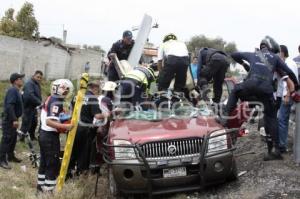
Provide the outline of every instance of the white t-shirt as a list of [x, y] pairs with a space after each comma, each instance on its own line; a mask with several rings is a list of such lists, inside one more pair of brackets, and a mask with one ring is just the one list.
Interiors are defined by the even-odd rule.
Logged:
[[188, 51], [187, 47], [185, 43], [177, 40], [169, 40], [161, 45], [158, 51], [158, 60], [163, 60], [165, 56], [166, 57], [170, 55], [181, 57], [188, 56]]
[[[286, 80], [285, 82], [283, 78], [282, 78], [278, 80], [278, 86], [276, 94], [277, 97], [284, 97], [287, 93], [287, 85]], [[296, 77], [299, 82], [298, 77], [298, 68], [296, 62], [295, 62], [291, 59], [286, 59], [285, 62], [291, 70], [292, 70]]]

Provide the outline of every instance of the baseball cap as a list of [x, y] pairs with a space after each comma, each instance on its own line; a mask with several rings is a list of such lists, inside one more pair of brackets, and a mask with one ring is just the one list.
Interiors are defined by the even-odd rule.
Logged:
[[10, 78], [10, 82], [13, 83], [19, 78], [22, 78], [26, 75], [24, 74], [14, 73], [12, 74], [11, 74]]
[[123, 38], [128, 37], [128, 38], [132, 38], [133, 36], [132, 37], [132, 32], [128, 30], [127, 30], [123, 32]]

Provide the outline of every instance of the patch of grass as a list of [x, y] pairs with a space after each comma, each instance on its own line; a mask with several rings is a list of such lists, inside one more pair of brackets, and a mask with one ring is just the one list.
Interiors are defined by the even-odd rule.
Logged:
[[2, 113], [3, 107], [4, 98], [6, 93], [6, 90], [10, 87], [11, 83], [10, 85], [9, 81], [0, 81], [0, 113]]

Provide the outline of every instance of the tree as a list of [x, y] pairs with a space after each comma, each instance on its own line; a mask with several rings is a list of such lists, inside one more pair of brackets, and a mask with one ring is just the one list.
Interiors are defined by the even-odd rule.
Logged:
[[197, 55], [199, 50], [200, 49], [204, 47], [213, 48], [224, 51], [227, 53], [229, 53], [237, 51], [237, 50], [236, 46], [234, 42], [230, 42], [228, 43], [221, 38], [219, 37], [211, 39], [212, 38], [207, 38], [206, 36], [202, 35], [196, 35], [198, 36], [193, 36], [187, 43], [188, 50], [195, 55]]
[[1, 18], [0, 29], [0, 34], [9, 36], [14, 37], [29, 39], [32, 39], [32, 36], [35, 36], [39, 34], [38, 29], [38, 22], [35, 17], [34, 14], [33, 4], [27, 2], [26, 1], [14, 19], [14, 9], [10, 8], [5, 12], [5, 16]]
[[34, 34], [38, 33], [38, 22], [35, 17], [34, 14], [33, 4], [27, 2], [26, 1], [18, 13], [16, 17], [17, 25], [19, 32], [23, 33], [22, 34], [22, 37], [27, 39], [31, 39]]
[[13, 14], [14, 16], [14, 9], [10, 8], [9, 8], [5, 13], [4, 17], [2, 17], [0, 25], [0, 34], [9, 36], [16, 37], [18, 35], [17, 30], [17, 23], [14, 19]]

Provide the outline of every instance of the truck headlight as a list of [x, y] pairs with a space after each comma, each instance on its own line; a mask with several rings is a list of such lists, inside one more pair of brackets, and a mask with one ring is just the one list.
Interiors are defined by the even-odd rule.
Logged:
[[210, 134], [210, 136], [208, 144], [208, 148], [207, 153], [211, 153], [209, 154], [223, 150], [228, 149], [227, 140], [227, 134], [223, 134], [226, 132], [224, 128], [223, 130], [219, 130]]
[[[135, 159], [136, 157], [136, 155], [133, 147], [129, 147], [132, 146], [132, 143], [128, 142], [130, 141], [122, 140], [113, 140], [114, 149], [115, 159]], [[127, 147], [120, 147], [122, 146], [129, 146]]]

